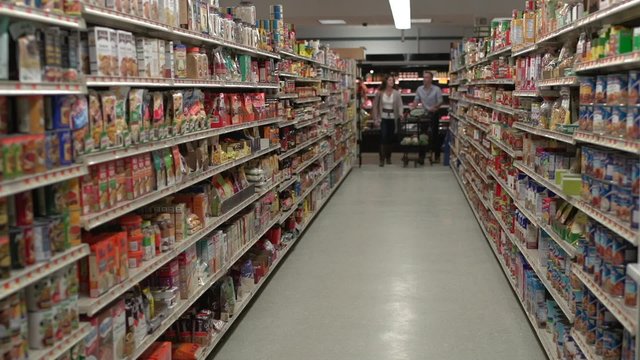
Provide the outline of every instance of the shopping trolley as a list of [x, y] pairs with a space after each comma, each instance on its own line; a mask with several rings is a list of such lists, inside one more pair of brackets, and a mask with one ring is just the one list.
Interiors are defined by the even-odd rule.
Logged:
[[433, 133], [433, 127], [437, 125], [436, 113], [429, 112], [422, 108], [418, 108], [413, 110], [400, 119], [397, 133], [399, 142], [397, 150], [403, 154], [402, 161], [404, 167], [407, 167], [409, 162], [413, 161], [416, 168], [420, 164], [424, 164], [425, 157], [430, 149], [430, 145], [433, 140], [430, 135]]

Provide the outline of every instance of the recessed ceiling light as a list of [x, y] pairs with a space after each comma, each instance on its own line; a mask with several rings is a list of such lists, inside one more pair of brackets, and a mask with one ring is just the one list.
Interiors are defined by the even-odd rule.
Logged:
[[430, 18], [417, 18], [415, 19], [411, 19], [411, 23], [431, 23], [432, 21], [432, 19]]
[[388, 0], [390, 5], [394, 21], [394, 24], [397, 29], [411, 29], [410, 4], [410, 0]]
[[346, 21], [341, 19], [320, 19], [319, 22], [324, 25], [341, 25], [346, 24]]

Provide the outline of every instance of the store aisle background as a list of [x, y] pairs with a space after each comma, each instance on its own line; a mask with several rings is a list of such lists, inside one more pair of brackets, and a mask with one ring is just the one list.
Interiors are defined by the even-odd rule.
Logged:
[[287, 360], [365, 359], [370, 360], [441, 359], [533, 360], [545, 358], [534, 334], [448, 167], [440, 166], [404, 169], [396, 165], [383, 168], [367, 165], [360, 169], [355, 168], [300, 241], [215, 355], [218, 360], [272, 359]]

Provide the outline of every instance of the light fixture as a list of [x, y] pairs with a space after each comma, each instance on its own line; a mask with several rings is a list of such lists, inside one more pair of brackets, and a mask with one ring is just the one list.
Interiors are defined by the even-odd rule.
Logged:
[[346, 21], [341, 19], [320, 19], [319, 22], [320, 23], [324, 25], [342, 25], [346, 24]]
[[432, 21], [432, 19], [430, 18], [417, 18], [415, 19], [411, 19], [411, 23], [431, 23]]
[[370, 74], [373, 74], [374, 72], [374, 70], [370, 70]]
[[389, 2], [393, 17], [395, 26], [398, 29], [410, 29], [411, 27], [410, 4], [410, 0], [389, 0]]

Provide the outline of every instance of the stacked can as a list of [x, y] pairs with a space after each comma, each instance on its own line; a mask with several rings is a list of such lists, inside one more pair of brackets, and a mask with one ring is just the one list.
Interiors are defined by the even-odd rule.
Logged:
[[271, 28], [273, 39], [273, 44], [278, 48], [282, 48], [283, 34], [284, 25], [283, 18], [283, 5], [270, 5], [270, 18]]

